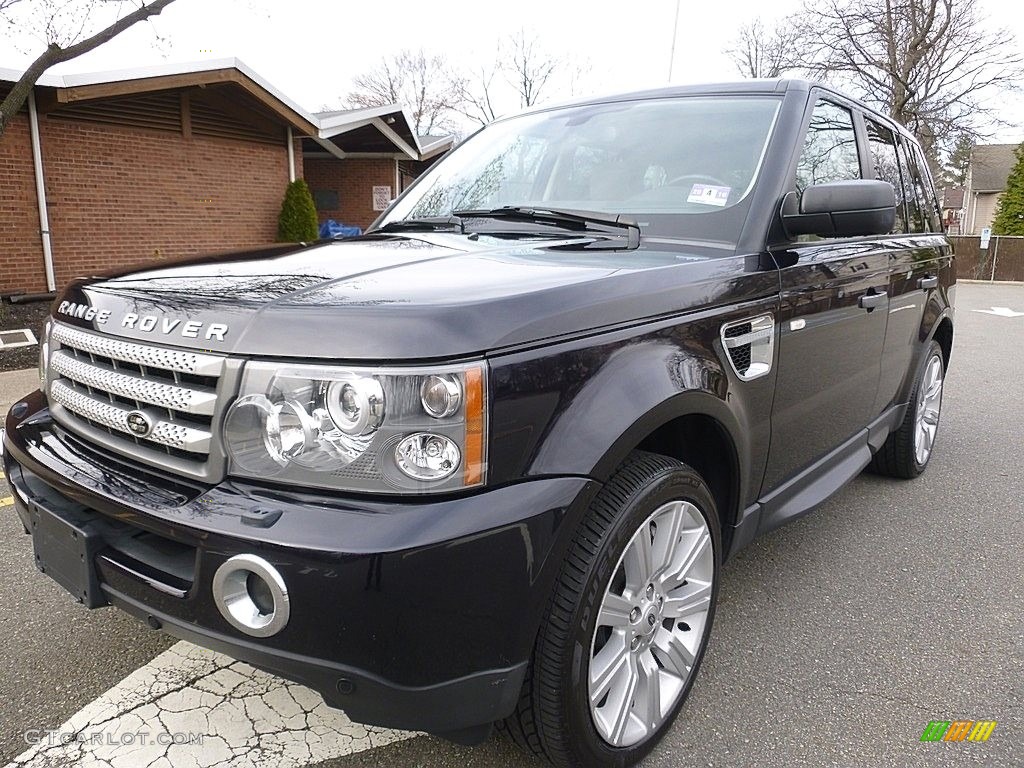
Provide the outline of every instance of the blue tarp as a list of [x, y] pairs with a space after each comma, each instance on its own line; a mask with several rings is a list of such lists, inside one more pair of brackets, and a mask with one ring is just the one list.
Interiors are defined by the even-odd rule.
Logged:
[[334, 220], [329, 219], [320, 225], [319, 236], [322, 239], [328, 239], [350, 237], [361, 235], [363, 231], [358, 227], [340, 224]]

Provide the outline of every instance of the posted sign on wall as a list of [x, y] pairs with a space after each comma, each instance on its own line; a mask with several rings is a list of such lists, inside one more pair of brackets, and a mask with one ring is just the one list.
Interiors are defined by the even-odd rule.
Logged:
[[374, 211], [383, 211], [387, 209], [390, 204], [392, 198], [390, 186], [375, 186], [372, 188], [373, 208]]
[[988, 249], [992, 232], [991, 228], [982, 228], [980, 235], [980, 248], [983, 250]]

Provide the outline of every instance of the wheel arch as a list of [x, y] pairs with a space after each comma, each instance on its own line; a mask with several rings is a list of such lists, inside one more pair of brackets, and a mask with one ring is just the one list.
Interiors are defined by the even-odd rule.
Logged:
[[951, 358], [954, 329], [952, 319], [947, 313], [940, 320], [936, 325], [931, 336], [932, 340], [938, 342], [943, 351], [944, 363], [944, 367], [948, 370]]
[[734, 416], [723, 401], [705, 392], [693, 391], [683, 393], [657, 406], [639, 418], [608, 450], [594, 469], [594, 476], [606, 482], [633, 450], [642, 450], [671, 457], [691, 466], [706, 482], [717, 503], [724, 553], [730, 552], [733, 527], [739, 518], [743, 496], [749, 476], [749, 468], [742, 459], [747, 444]]

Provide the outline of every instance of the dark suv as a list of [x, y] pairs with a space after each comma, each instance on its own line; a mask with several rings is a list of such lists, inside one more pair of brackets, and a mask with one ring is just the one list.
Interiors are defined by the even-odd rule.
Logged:
[[43, 346], [41, 388], [15, 405], [6, 419], [3, 462], [39, 566], [88, 607], [114, 604], [157, 628], [311, 686], [356, 721], [431, 732], [467, 744], [485, 738], [495, 723], [520, 745], [562, 766], [625, 766], [644, 756], [671, 724], [695, 678], [710, 633], [722, 563], [759, 535], [808, 512], [866, 467], [905, 479], [923, 472], [933, 449], [953, 333], [953, 260], [922, 151], [906, 129], [824, 86], [800, 81], [761, 81], [637, 93], [543, 110], [493, 123], [463, 143], [415, 183], [363, 237], [202, 259], [75, 281], [55, 303]]

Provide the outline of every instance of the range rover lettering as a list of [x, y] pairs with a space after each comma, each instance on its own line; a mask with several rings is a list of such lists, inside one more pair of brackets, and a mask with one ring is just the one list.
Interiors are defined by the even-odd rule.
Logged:
[[494, 122], [462, 143], [411, 186], [363, 236], [185, 261], [76, 280], [57, 298], [42, 346], [42, 383], [6, 415], [2, 461], [39, 566], [88, 608], [116, 605], [153, 627], [310, 686], [357, 722], [423, 731], [463, 743], [480, 743], [496, 726], [525, 749], [560, 766], [627, 766], [643, 758], [671, 725], [692, 686], [710, 637], [723, 564], [753, 539], [813, 509], [865, 468], [904, 479], [921, 474], [934, 449], [953, 334], [954, 265], [923, 152], [908, 130], [822, 84], [783, 80], [672, 88], [552, 107]]

